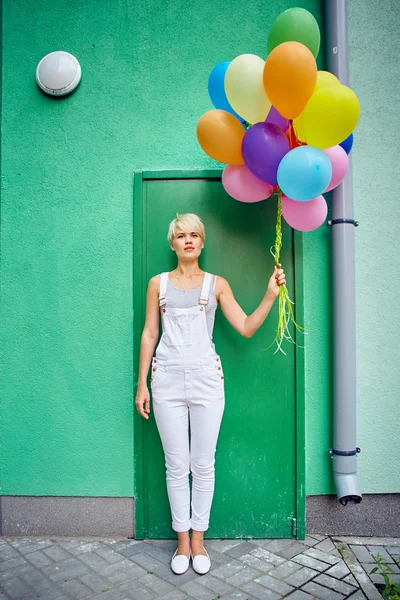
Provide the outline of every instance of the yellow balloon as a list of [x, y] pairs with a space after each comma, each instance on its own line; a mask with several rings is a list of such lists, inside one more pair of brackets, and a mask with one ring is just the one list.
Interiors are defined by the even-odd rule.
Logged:
[[[314, 95], [321, 87], [335, 85], [341, 85], [339, 80], [336, 76], [329, 72], [325, 71], [318, 71], [316, 85], [312, 95]], [[304, 142], [305, 140], [305, 136], [303, 124], [303, 116], [304, 110], [298, 117], [293, 120], [293, 123], [297, 139]]]
[[359, 118], [360, 110], [359, 100], [353, 90], [341, 84], [321, 87], [310, 99], [301, 115], [304, 137], [304, 141], [309, 145], [322, 149], [334, 146], [347, 138], [356, 126]]
[[321, 70], [323, 71], [317, 71], [317, 78], [316, 85], [314, 91], [314, 93], [321, 87], [329, 85], [340, 85], [340, 82], [338, 78], [333, 74], [329, 72]]
[[271, 103], [266, 94], [263, 83], [263, 74], [265, 61], [257, 55], [251, 54], [243, 54], [232, 60], [225, 74], [224, 83], [225, 94], [232, 108], [244, 119], [252, 124], [265, 120], [271, 107]]

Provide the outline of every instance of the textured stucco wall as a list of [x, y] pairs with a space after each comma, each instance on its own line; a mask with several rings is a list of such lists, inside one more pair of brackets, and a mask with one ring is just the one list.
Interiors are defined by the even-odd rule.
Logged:
[[353, 152], [355, 214], [360, 223], [356, 233], [357, 345], [358, 443], [363, 452], [359, 455], [361, 489], [370, 492], [400, 492], [400, 411], [399, 407], [400, 389], [400, 323], [398, 312], [400, 261], [400, 210], [399, 206], [400, 190], [400, 152], [396, 134], [400, 101], [400, 84], [398, 59], [400, 48], [399, 24], [400, 20], [400, 3], [392, 0], [358, 2], [349, 0], [349, 49], [351, 85], [357, 91], [362, 109]]
[[[274, 18], [286, 8], [298, 4], [310, 9], [323, 26], [322, 0], [301, 2], [256, 0], [245, 11], [242, 3], [208, 0], [193, 2], [87, 2], [3, 1], [2, 212], [2, 281], [3, 341], [7, 347], [4, 372], [2, 494], [126, 496], [133, 495], [132, 273], [132, 171], [142, 168], [198, 168], [216, 165], [199, 148], [194, 134], [198, 117], [211, 107], [207, 94], [207, 76], [214, 64], [248, 51], [265, 56], [267, 33]], [[385, 299], [385, 280], [396, 271], [395, 166], [394, 110], [396, 101], [394, 67], [384, 67], [395, 51], [386, 35], [374, 34], [374, 22], [354, 0], [350, 2], [351, 73], [353, 87], [360, 96], [363, 114], [354, 151], [356, 212], [363, 225], [357, 231], [359, 376], [359, 444], [364, 449], [359, 461], [363, 491], [400, 491], [400, 482], [391, 453], [396, 443], [395, 321], [382, 325], [389, 301]], [[323, 228], [304, 237], [305, 322], [308, 333], [306, 354], [307, 494], [332, 492], [328, 450], [330, 444], [331, 378], [329, 332], [329, 229]], [[37, 87], [33, 76], [40, 57], [58, 48], [75, 54], [83, 67], [82, 83], [73, 95], [60, 100], [46, 97]], [[367, 2], [376, 19], [386, 20], [385, 2]], [[389, 32], [392, 21], [384, 21]]]
[[[400, 326], [397, 311], [398, 286], [397, 276], [400, 271], [399, 198], [400, 193], [399, 174], [400, 154], [396, 136], [396, 125], [399, 106], [400, 88], [398, 70], [400, 3], [392, 0], [374, 1], [348, 0], [348, 19], [350, 84], [357, 94], [361, 104], [361, 117], [355, 133], [355, 140], [352, 155], [355, 214], [361, 225], [355, 230], [356, 248], [357, 400], [357, 444], [361, 449], [358, 459], [359, 481], [362, 493], [381, 493], [400, 492], [400, 446], [399, 442], [400, 422], [399, 400], [400, 394], [400, 349], [399, 342]], [[307, 382], [307, 494], [319, 494], [334, 491], [331, 474], [322, 453], [331, 429], [329, 418], [331, 411], [326, 403], [326, 385], [331, 381], [326, 371], [327, 361], [332, 359], [329, 347], [320, 355], [311, 351], [319, 341], [323, 348], [326, 331], [318, 326], [319, 311], [313, 316], [312, 302], [320, 300], [316, 289], [309, 296], [306, 306], [309, 310], [307, 321], [315, 339], [307, 341], [309, 351], [306, 364]], [[327, 256], [327, 245], [322, 239], [331, 236], [319, 229], [317, 233], [304, 235], [306, 264], [316, 264], [316, 277]], [[307, 292], [317, 287], [309, 279]], [[313, 244], [312, 236], [321, 238], [321, 244]], [[319, 380], [314, 374], [321, 369], [323, 376]], [[329, 282], [321, 282], [322, 289]], [[328, 294], [328, 311], [331, 308]]]

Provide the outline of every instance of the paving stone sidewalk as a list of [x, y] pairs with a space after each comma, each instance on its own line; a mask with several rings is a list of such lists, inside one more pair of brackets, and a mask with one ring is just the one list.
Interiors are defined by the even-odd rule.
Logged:
[[135, 540], [124, 538], [78, 538], [0, 537], [0, 600], [65, 600], [89, 598], [93, 600], [194, 600], [277, 600], [281, 598], [296, 600], [340, 600], [344, 598], [380, 600], [381, 596], [375, 584], [382, 583], [382, 576], [369, 573], [376, 564], [374, 556], [379, 553], [394, 572], [390, 579], [400, 583], [400, 538], [358, 538], [312, 535], [303, 540], [206, 540], [205, 544], [212, 562], [211, 572], [200, 577], [191, 567], [184, 575], [175, 575], [170, 568], [170, 560], [177, 543], [172, 540]]

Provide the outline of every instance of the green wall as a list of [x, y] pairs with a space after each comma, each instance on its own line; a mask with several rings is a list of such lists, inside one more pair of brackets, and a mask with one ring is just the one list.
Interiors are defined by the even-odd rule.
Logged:
[[[400, 326], [397, 311], [397, 301], [400, 290], [397, 276], [400, 271], [399, 213], [398, 200], [400, 194], [399, 173], [400, 155], [396, 135], [400, 89], [398, 70], [400, 3], [389, 0], [378, 2], [374, 0], [348, 0], [348, 23], [350, 82], [361, 102], [361, 116], [356, 131], [352, 154], [355, 216], [361, 225], [355, 230], [356, 250], [357, 399], [357, 445], [362, 449], [357, 459], [361, 493], [387, 493], [400, 492], [399, 447], [400, 416], [399, 405], [400, 383], [400, 348], [399, 344]], [[306, 323], [310, 333], [307, 342], [306, 372], [307, 404], [307, 494], [323, 494], [333, 489], [331, 473], [324, 453], [330, 432], [327, 386], [332, 384], [330, 364], [333, 356], [326, 342], [330, 324], [326, 322], [320, 304], [327, 300], [326, 311], [331, 312], [330, 294], [319, 292], [330, 287], [325, 278], [330, 271], [327, 253], [331, 236], [326, 227], [304, 236], [305, 252]]]
[[[133, 496], [133, 454], [132, 173], [139, 169], [217, 167], [199, 148], [194, 130], [199, 116], [211, 107], [207, 92], [207, 77], [214, 64], [248, 51], [265, 57], [268, 30], [274, 18], [286, 8], [297, 5], [309, 8], [323, 26], [323, 1], [315, 0], [303, 2], [256, 0], [246, 9], [242, 3], [217, 0], [198, 2], [110, 2], [60, 0], [56, 3], [3, 0], [2, 199], [2, 341], [6, 349], [3, 372], [1, 493], [18, 495]], [[354, 162], [357, 215], [363, 225], [357, 230], [359, 381], [359, 443], [363, 451], [359, 460], [363, 492], [400, 490], [400, 478], [390, 454], [390, 443], [395, 444], [395, 365], [396, 322], [382, 319], [391, 305], [385, 290], [398, 262], [395, 251], [395, 152], [393, 121], [396, 95], [386, 115], [382, 109], [396, 82], [391, 70], [383, 71], [390, 60], [390, 40], [374, 31], [374, 19], [364, 17], [362, 8], [354, 0], [350, 2], [351, 71], [353, 87], [360, 96], [363, 114], [357, 135]], [[326, 227], [304, 236], [304, 268], [306, 347], [307, 494], [332, 492], [329, 457], [331, 396], [330, 307], [330, 230]], [[48, 98], [35, 83], [35, 66], [44, 55], [59, 48], [71, 52], [80, 60], [83, 76], [77, 91], [63, 99]], [[369, 2], [369, 7], [389, 32], [396, 21], [385, 17], [385, 2]], [[365, 81], [365, 73], [371, 71], [374, 79]], [[397, 283], [391, 282], [396, 300]], [[383, 198], [385, 211], [378, 207]]]
[[360, 222], [356, 235], [357, 342], [358, 428], [358, 444], [361, 448], [360, 460], [360, 484], [365, 491], [378, 492], [400, 492], [400, 412], [399, 408], [400, 388], [400, 324], [398, 314], [400, 259], [399, 204], [400, 190], [399, 175], [400, 153], [396, 137], [398, 118], [400, 90], [398, 58], [399, 44], [400, 3], [389, 0], [360, 2], [350, 0], [349, 50], [352, 86], [357, 90], [362, 109], [353, 155], [355, 213]]

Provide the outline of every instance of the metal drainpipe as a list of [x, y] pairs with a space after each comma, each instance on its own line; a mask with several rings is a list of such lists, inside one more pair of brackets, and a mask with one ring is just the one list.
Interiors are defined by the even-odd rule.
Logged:
[[[334, 303], [334, 405], [333, 448], [329, 451], [332, 458], [337, 499], [345, 506], [350, 499], [358, 503], [362, 500], [357, 479], [357, 454], [360, 450], [356, 445], [356, 345], [355, 322], [355, 278], [354, 227], [359, 224], [354, 220], [351, 163], [350, 158], [350, 166], [344, 181], [331, 192], [332, 206], [332, 219], [328, 224], [332, 226]], [[336, 75], [342, 84], [349, 86], [347, 23], [347, 0], [326, 0], [327, 61], [329, 71]]]

